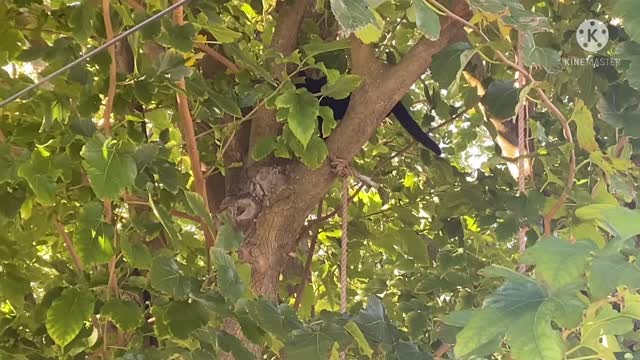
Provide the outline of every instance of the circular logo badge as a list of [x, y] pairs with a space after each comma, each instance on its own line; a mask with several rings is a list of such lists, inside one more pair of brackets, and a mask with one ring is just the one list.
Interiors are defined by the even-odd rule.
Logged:
[[590, 19], [581, 23], [576, 32], [576, 38], [580, 47], [586, 51], [591, 52], [597, 52], [603, 49], [609, 41], [609, 34], [607, 26], [601, 21], [594, 19]]

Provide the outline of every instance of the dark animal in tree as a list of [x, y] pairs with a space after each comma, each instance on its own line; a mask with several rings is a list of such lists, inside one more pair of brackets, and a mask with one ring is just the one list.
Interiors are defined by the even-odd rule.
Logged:
[[[392, 109], [390, 114], [393, 114], [405, 130], [419, 143], [436, 154], [440, 156], [442, 152], [438, 144], [426, 133], [422, 129], [419, 125], [413, 118], [402, 103], [398, 102]], [[320, 105], [328, 107], [332, 109], [335, 120], [341, 120], [346, 113], [350, 102], [350, 96], [342, 99], [336, 99], [324, 96], [320, 100]], [[320, 94], [322, 88], [327, 82], [326, 77], [321, 77], [317, 79], [300, 74], [303, 78], [303, 82], [297, 83], [296, 88], [304, 88], [313, 94]], [[320, 123], [320, 129], [322, 128]]]

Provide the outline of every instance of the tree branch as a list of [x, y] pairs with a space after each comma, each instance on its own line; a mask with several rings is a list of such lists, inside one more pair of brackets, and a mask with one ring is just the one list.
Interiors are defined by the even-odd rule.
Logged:
[[75, 249], [71, 240], [65, 230], [63, 225], [57, 220], [54, 220], [54, 224], [59, 234], [62, 238], [69, 253], [73, 261], [78, 272], [85, 272], [81, 261]]

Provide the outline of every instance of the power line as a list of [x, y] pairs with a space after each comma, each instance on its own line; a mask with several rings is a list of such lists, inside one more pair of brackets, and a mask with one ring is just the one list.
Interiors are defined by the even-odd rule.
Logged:
[[165, 15], [175, 9], [187, 3], [192, 0], [182, 0], [175, 3], [169, 7], [154, 15], [122, 33], [95, 49], [86, 54], [45, 77], [33, 84], [0, 102], [0, 108], [1, 108], [13, 102], [29, 92], [39, 87], [43, 84], [57, 77], [67, 70], [83, 62], [94, 55], [104, 50], [137, 31], [149, 23]]

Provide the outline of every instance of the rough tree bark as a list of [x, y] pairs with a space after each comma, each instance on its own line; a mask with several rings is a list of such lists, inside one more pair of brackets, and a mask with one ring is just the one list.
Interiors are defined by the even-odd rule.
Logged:
[[[258, 162], [246, 161], [237, 191], [227, 195], [222, 209], [228, 209], [247, 236], [240, 252], [241, 258], [252, 266], [251, 287], [255, 294], [276, 301], [279, 275], [287, 259], [287, 254], [294, 249], [299, 234], [307, 217], [330, 188], [335, 178], [328, 162], [316, 170], [312, 170], [295, 161], [271, 158]], [[398, 65], [391, 66], [384, 64], [376, 58], [373, 47], [364, 44], [354, 37], [351, 38], [352, 72], [363, 77], [362, 86], [354, 92], [347, 114], [329, 138], [327, 142], [329, 154], [350, 161], [374, 133], [377, 127], [393, 107], [429, 67], [433, 55], [454, 41], [459, 41], [465, 34], [460, 24], [448, 18], [441, 18], [442, 34], [438, 41], [420, 40]], [[280, 3], [278, 27], [274, 36], [274, 47], [285, 54], [296, 48], [296, 35], [305, 12], [306, 0]], [[249, 150], [262, 138], [277, 135], [281, 129], [272, 110], [260, 109], [252, 119]], [[470, 12], [465, 0], [453, 0], [450, 9], [461, 17], [469, 18]], [[228, 320], [223, 328], [234, 335], [241, 336], [239, 328], [235, 322]], [[256, 346], [250, 346], [253, 351], [260, 352]], [[281, 71], [275, 70], [274, 75]]]

